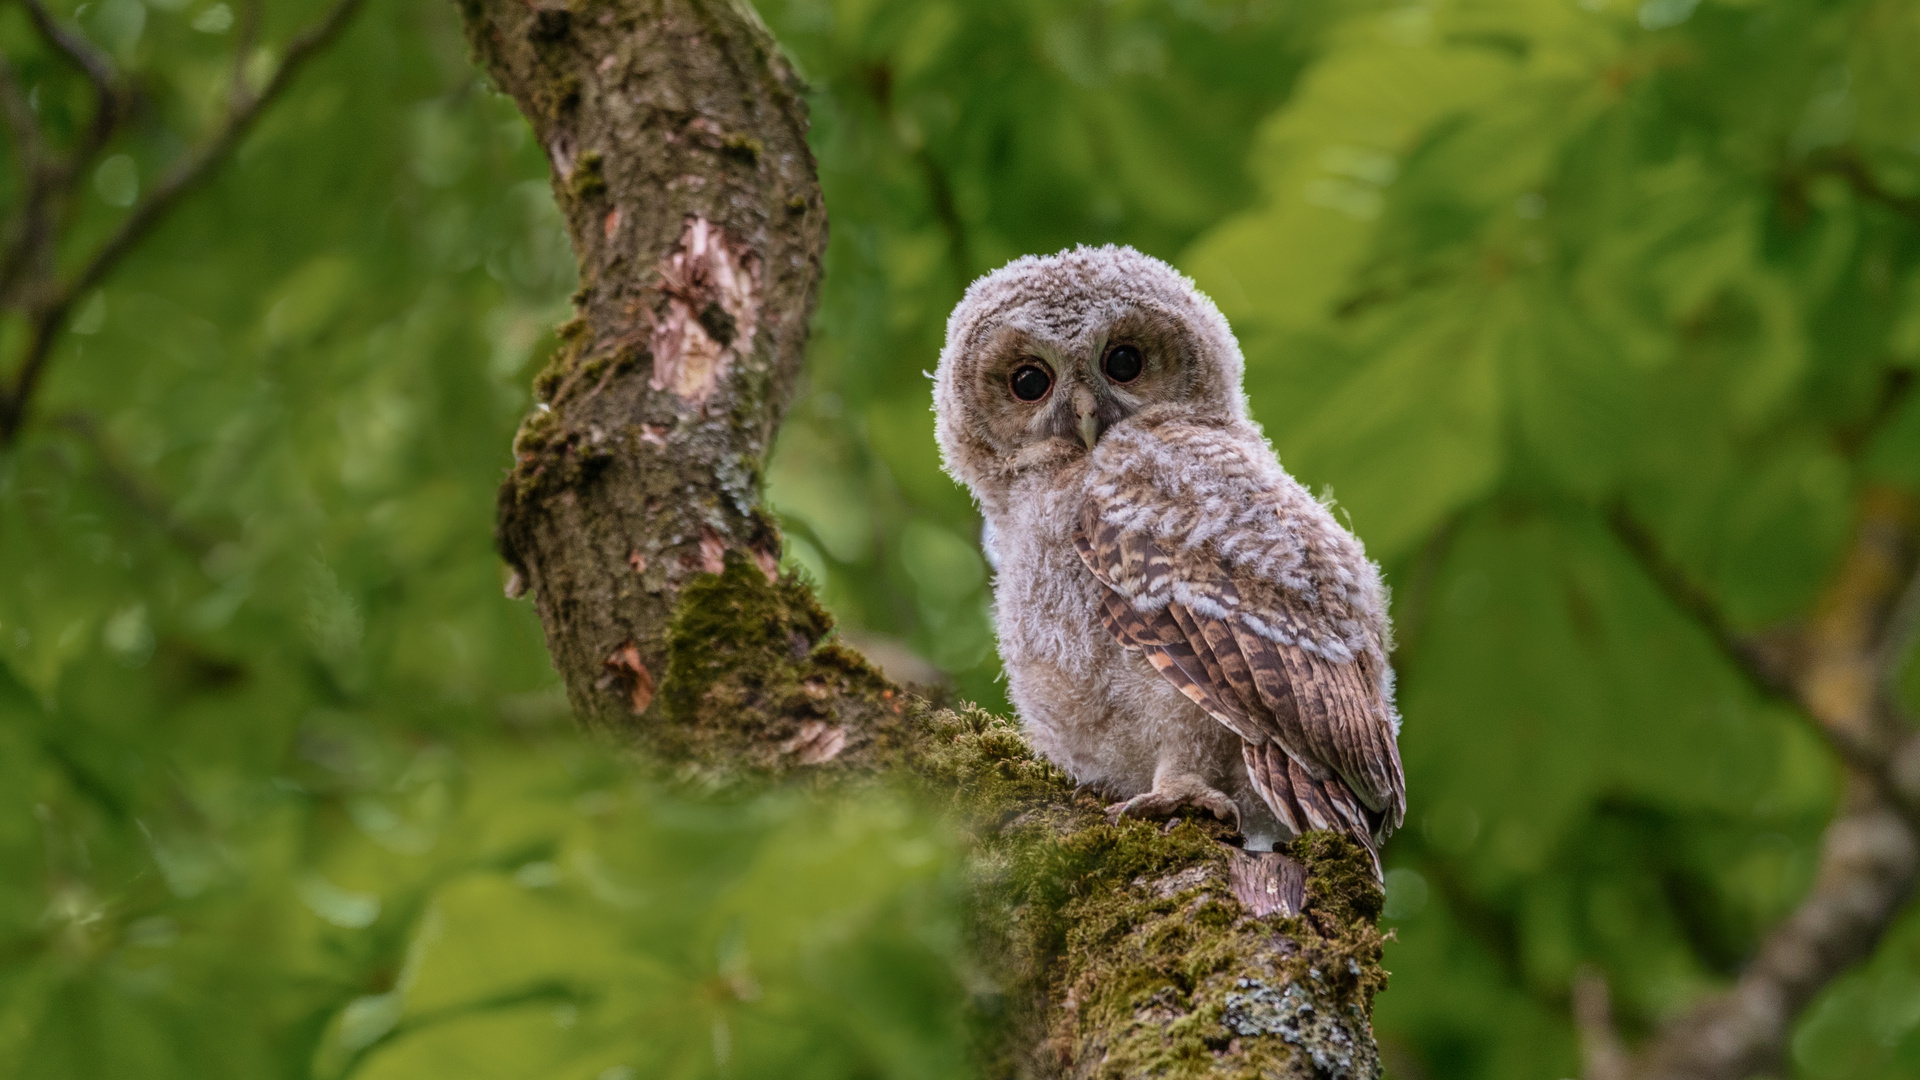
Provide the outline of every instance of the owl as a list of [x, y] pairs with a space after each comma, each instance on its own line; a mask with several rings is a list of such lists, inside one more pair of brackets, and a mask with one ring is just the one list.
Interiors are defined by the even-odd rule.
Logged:
[[1360, 543], [1285, 470], [1247, 412], [1238, 342], [1216, 306], [1171, 266], [1129, 248], [1110, 246], [1021, 258], [973, 283], [952, 314], [934, 382], [937, 437], [947, 472], [971, 491], [984, 518], [983, 539], [994, 567], [995, 624], [1012, 700], [1033, 746], [1081, 783], [1115, 798], [1109, 816], [1168, 816], [1191, 806], [1237, 824], [1249, 850], [1266, 850], [1309, 829], [1337, 830], [1367, 849], [1379, 874], [1378, 845], [1403, 821], [1405, 801], [1384, 586]]

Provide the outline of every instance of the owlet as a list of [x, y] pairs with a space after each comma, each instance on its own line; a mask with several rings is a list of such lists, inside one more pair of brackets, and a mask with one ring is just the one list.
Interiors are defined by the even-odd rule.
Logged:
[[1339, 830], [1369, 850], [1378, 875], [1378, 844], [1403, 821], [1405, 801], [1383, 585], [1362, 547], [1281, 465], [1246, 410], [1239, 345], [1218, 309], [1175, 269], [1129, 248], [1108, 246], [1019, 259], [973, 283], [952, 314], [935, 381], [936, 431], [948, 472], [972, 491], [985, 519], [985, 543], [993, 566], [997, 632], [1011, 695], [1032, 744], [1077, 780], [1117, 798], [1110, 815], [1166, 816], [1190, 804], [1237, 823], [1250, 849], [1263, 850], [1310, 829]]

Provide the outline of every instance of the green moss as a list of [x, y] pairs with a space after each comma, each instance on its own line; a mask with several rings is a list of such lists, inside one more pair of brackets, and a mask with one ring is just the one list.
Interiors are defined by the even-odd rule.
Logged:
[[559, 344], [534, 380], [534, 390], [538, 401], [550, 404], [554, 402], [557, 391], [574, 370], [576, 363], [590, 341], [592, 332], [585, 319], [577, 315], [555, 329]]
[[722, 573], [699, 575], [684, 588], [668, 632], [666, 668], [645, 735], [669, 758], [744, 764], [757, 771], [780, 773], [795, 764], [787, 746], [809, 720], [841, 724], [849, 738], [837, 757], [851, 764], [877, 764], [900, 746], [899, 732], [922, 712], [856, 652], [828, 639], [833, 623], [805, 583], [790, 573], [771, 580], [738, 550], [728, 551]]
[[1311, 832], [1293, 841], [1287, 851], [1307, 868], [1305, 908], [1292, 930], [1301, 948], [1290, 960], [1289, 974], [1295, 981], [1306, 979], [1325, 987], [1340, 1002], [1357, 1004], [1370, 1013], [1373, 996], [1386, 987], [1388, 974], [1380, 964], [1384, 939], [1376, 925], [1384, 906], [1384, 893], [1373, 877], [1372, 862], [1366, 852], [1345, 836], [1330, 832]]
[[579, 155], [568, 181], [568, 193], [571, 201], [576, 203], [585, 199], [605, 193], [608, 187], [605, 177], [603, 156], [598, 151], [588, 151]]
[[940, 710], [928, 718], [932, 729], [916, 764], [931, 790], [950, 791], [973, 818], [998, 825], [1023, 812], [1071, 802], [1075, 787], [1064, 771], [1034, 754], [1015, 722], [969, 705], [958, 711]]
[[548, 69], [540, 69], [539, 73], [528, 85], [526, 90], [532, 110], [544, 122], [543, 129], [549, 129], [569, 121], [577, 110], [581, 99], [581, 91], [579, 78], [571, 73], [554, 74]]
[[559, 487], [579, 487], [612, 461], [611, 447], [588, 443], [577, 430], [570, 428], [564, 419], [567, 403], [574, 395], [593, 392], [608, 373], [633, 365], [641, 354], [633, 348], [587, 355], [592, 333], [584, 319], [576, 317], [556, 329], [560, 342], [534, 381], [536, 397], [544, 408], [536, 408], [523, 422], [514, 441], [515, 465], [500, 489], [502, 513], [527, 501], [543, 491]]
[[497, 51], [492, 40], [493, 23], [488, 19], [483, 5], [477, 0], [457, 0], [465, 37], [469, 45], [471, 63], [492, 75], [497, 61]]
[[734, 159], [748, 165], [755, 165], [764, 150], [764, 144], [756, 137], [744, 134], [730, 134], [723, 139], [722, 146], [723, 155]]
[[558, 415], [548, 408], [536, 408], [523, 421], [516, 434], [513, 445], [516, 456], [537, 455], [547, 448], [560, 431], [560, 421]]
[[[1015, 1048], [1051, 1037], [1053, 1051], [1092, 1066], [1087, 1075], [1112, 1078], [1318, 1075], [1289, 1042], [1301, 1040], [1298, 1018], [1331, 1013], [1352, 1031], [1364, 1032], [1364, 1017], [1386, 976], [1380, 966], [1379, 895], [1365, 853], [1340, 837], [1316, 833], [1297, 841], [1290, 853], [1308, 865], [1306, 908], [1297, 918], [1253, 918], [1227, 888], [1228, 828], [1209, 819], [1184, 819], [1170, 827], [1151, 822], [1106, 823], [1099, 800], [1076, 793], [1063, 773], [1035, 757], [1011, 722], [972, 709], [935, 715], [935, 748], [921, 762], [935, 789], [950, 784], [985, 823], [979, 844], [980, 889], [974, 927], [981, 955], [998, 958], [1011, 1009], [983, 1010], [981, 1052], [984, 1075], [1016, 1073]], [[1368, 1076], [1370, 1063], [1363, 1047], [1350, 1075]], [[1286, 1013], [1301, 1001], [1314, 1008]]]
[[707, 710], [707, 701], [726, 681], [748, 675], [767, 685], [797, 659], [805, 659], [832, 628], [831, 618], [805, 587], [790, 575], [772, 582], [736, 553], [729, 553], [723, 573], [698, 576], [686, 586], [669, 633], [669, 668], [659, 699], [670, 715], [690, 719]]
[[1338, 923], [1375, 923], [1382, 914], [1385, 895], [1373, 875], [1372, 862], [1366, 852], [1344, 835], [1317, 830], [1298, 838], [1288, 846], [1288, 853], [1307, 867], [1307, 905], [1309, 910], [1321, 912]]

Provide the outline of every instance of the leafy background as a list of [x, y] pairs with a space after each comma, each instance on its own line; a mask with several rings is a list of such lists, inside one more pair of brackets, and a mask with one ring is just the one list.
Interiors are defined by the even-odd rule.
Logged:
[[[814, 139], [834, 231], [806, 386], [769, 472], [790, 548], [852, 635], [900, 672], [1002, 708], [975, 514], [936, 464], [925, 375], [963, 284], [1018, 253], [1115, 240], [1173, 260], [1217, 298], [1243, 338], [1254, 410], [1295, 475], [1333, 494], [1395, 587], [1411, 823], [1387, 848], [1392, 981], [1375, 1021], [1396, 1078], [1574, 1076], [1567, 986], [1583, 963], [1606, 972], [1631, 1035], [1727, 980], [1807, 887], [1838, 768], [1799, 721], [1764, 702], [1647, 579], [1609, 523], [1630, 513], [1747, 628], [1802, 614], [1845, 541], [1860, 490], [1920, 483], [1920, 79], [1920, 7], [1894, 0], [1514, 0], [1371, 6], [1236, 0], [765, 1], [761, 9], [814, 87]], [[31, 426], [0, 464], [0, 1074], [18, 1076], [962, 1076], [962, 1001], [988, 991], [959, 950], [962, 864], [944, 827], [896, 799], [823, 807], [772, 795], [711, 802], [649, 786], [572, 732], [530, 608], [505, 599], [490, 539], [492, 493], [573, 269], [525, 123], [470, 67], [451, 6], [378, 0], [276, 106], [234, 159], [74, 313]], [[88, 181], [72, 257], [215, 118], [232, 61], [234, 10], [205, 0], [53, 3], [138, 76], [145, 107]], [[1920, 1073], [1920, 921], [1907, 917], [1866, 966], [1829, 988], [1793, 1036], [1798, 1076], [1855, 1080]], [[85, 89], [6, 5], [0, 44], [59, 138], [85, 122]], [[263, 40], [283, 43], [320, 5], [273, 0]], [[8, 146], [0, 194], [18, 200], [17, 151]]]

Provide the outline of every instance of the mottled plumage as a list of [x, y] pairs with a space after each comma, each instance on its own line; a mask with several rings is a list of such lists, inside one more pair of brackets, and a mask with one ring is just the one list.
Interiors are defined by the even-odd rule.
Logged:
[[1119, 797], [1114, 813], [1168, 814], [1189, 803], [1239, 822], [1253, 848], [1312, 829], [1335, 828], [1374, 850], [1405, 814], [1384, 591], [1362, 548], [1280, 465], [1245, 409], [1238, 346], [1219, 311], [1172, 268], [1130, 249], [1108, 247], [1020, 259], [975, 283], [952, 315], [936, 381], [937, 429], [947, 467], [979, 500], [995, 570], [996, 622], [1012, 697], [1035, 746], [1076, 778]]

